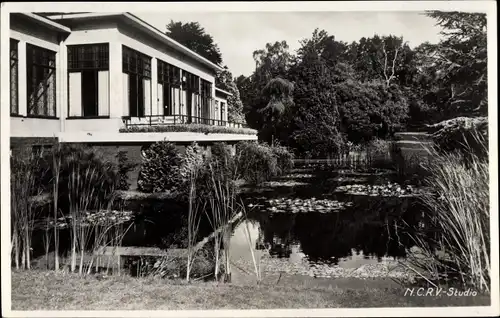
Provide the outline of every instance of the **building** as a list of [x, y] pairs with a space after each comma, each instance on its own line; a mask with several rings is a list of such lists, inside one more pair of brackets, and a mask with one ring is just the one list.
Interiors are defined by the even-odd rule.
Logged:
[[36, 145], [51, 143], [56, 139], [64, 143], [82, 143], [95, 145], [111, 156], [122, 150], [128, 151], [131, 158], [139, 158], [142, 147], [156, 141], [165, 140], [174, 142], [181, 147], [195, 141], [204, 146], [214, 142], [234, 143], [242, 140], [257, 140], [256, 132], [243, 127], [241, 123], [228, 123], [227, 97], [231, 94], [215, 86], [215, 76], [222, 68], [168, 37], [162, 32], [130, 13], [61, 13], [53, 12], [44, 14], [24, 13], [11, 13], [10, 18], [10, 79], [11, 147], [27, 142]]

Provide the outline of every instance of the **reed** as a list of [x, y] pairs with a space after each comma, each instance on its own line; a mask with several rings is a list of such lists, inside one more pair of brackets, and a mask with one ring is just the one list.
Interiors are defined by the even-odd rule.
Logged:
[[427, 180], [427, 184], [434, 190], [434, 194], [429, 194], [421, 197], [430, 214], [426, 219], [425, 229], [415, 239], [419, 252], [419, 257], [413, 256], [409, 259], [415, 264], [414, 268], [420, 268], [419, 275], [430, 281], [434, 281], [440, 284], [444, 280], [458, 282], [464, 287], [473, 287], [483, 291], [488, 291], [491, 277], [490, 256], [490, 238], [489, 171], [488, 159], [478, 156], [471, 150], [467, 155], [458, 152], [435, 155], [433, 160], [424, 167], [431, 173]]
[[223, 157], [208, 161], [208, 199], [210, 207], [207, 212], [207, 216], [214, 230], [215, 236], [215, 249], [214, 254], [216, 258], [215, 263], [215, 268], [216, 278], [218, 278], [221, 263], [220, 256], [223, 248], [222, 259], [225, 271], [223, 280], [227, 282], [231, 280], [230, 253], [231, 223], [234, 217], [238, 215], [238, 205], [236, 204], [237, 188], [235, 181], [238, 180], [238, 172], [235, 166], [228, 169], [229, 162], [227, 162], [228, 158]]
[[31, 246], [33, 232], [38, 211], [36, 197], [42, 194], [43, 188], [39, 178], [47, 171], [41, 163], [41, 156], [33, 152], [31, 148], [27, 147], [20, 150], [15, 157], [11, 158], [11, 224], [12, 230], [11, 241], [13, 253], [13, 257], [16, 268], [31, 269]]

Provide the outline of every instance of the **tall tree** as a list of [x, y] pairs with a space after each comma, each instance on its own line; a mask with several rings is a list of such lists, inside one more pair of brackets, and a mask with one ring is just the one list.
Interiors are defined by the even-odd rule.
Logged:
[[437, 24], [443, 28], [442, 34], [444, 38], [438, 45], [428, 47], [428, 54], [433, 57], [440, 86], [437, 92], [444, 100], [443, 107], [450, 116], [465, 115], [486, 115], [488, 110], [487, 85], [487, 42], [486, 15], [481, 13], [447, 12], [431, 11], [426, 14], [437, 20]]
[[[291, 64], [292, 56], [289, 52], [289, 47], [285, 40], [280, 42], [268, 43], [264, 49], [254, 51], [253, 56], [256, 64], [256, 68], [254, 72], [250, 77], [245, 79], [240, 77], [239, 80], [243, 92], [242, 96], [245, 118], [250, 127], [259, 130], [263, 128], [265, 124], [270, 122], [264, 117], [267, 116], [269, 108], [265, 111], [261, 111], [268, 106], [271, 96], [265, 91], [265, 87], [274, 79], [281, 78], [275, 84], [289, 85], [280, 80], [287, 80], [287, 74]], [[262, 137], [267, 141], [271, 136]]]
[[166, 35], [183, 45], [209, 60], [215, 64], [220, 65], [222, 62], [222, 55], [218, 46], [211, 35], [207, 33], [203, 27], [197, 22], [192, 22], [184, 23], [171, 21], [167, 26], [167, 30]]
[[412, 66], [414, 55], [411, 49], [402, 37], [388, 36], [381, 37], [376, 35], [371, 38], [361, 38], [359, 42], [354, 42], [349, 45], [348, 57], [356, 72], [358, 80], [363, 82], [375, 80], [383, 80], [388, 88], [392, 83], [405, 86], [409, 84], [416, 73], [416, 69]]
[[240, 98], [240, 93], [238, 87], [235, 82], [233, 78], [232, 74], [226, 66], [224, 66], [224, 70], [218, 73], [215, 80], [216, 86], [231, 93], [232, 95], [228, 97], [227, 101], [228, 109], [228, 120], [232, 122], [237, 122], [241, 123], [244, 122], [243, 108], [243, 104]]

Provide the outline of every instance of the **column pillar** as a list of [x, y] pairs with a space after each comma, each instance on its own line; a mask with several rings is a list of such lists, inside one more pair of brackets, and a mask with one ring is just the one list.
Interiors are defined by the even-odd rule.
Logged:
[[26, 45], [26, 41], [20, 40], [18, 43], [18, 99], [19, 115], [27, 115], [27, 86], [28, 82], [27, 75], [27, 66]]
[[151, 115], [158, 115], [160, 114], [158, 94], [158, 75], [157, 60], [156, 58], [152, 58], [151, 63], [151, 101], [152, 105], [151, 106], [152, 108]]
[[120, 118], [126, 114], [126, 112], [123, 98], [124, 94], [123, 78], [122, 71], [122, 48], [121, 44], [117, 41], [113, 41], [109, 43], [109, 77], [110, 81], [109, 85], [110, 93], [110, 105], [109, 114], [110, 118]]

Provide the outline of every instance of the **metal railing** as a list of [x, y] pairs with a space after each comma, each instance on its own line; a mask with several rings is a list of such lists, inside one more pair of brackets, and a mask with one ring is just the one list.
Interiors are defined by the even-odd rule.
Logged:
[[214, 126], [221, 126], [239, 128], [248, 128], [247, 124], [226, 121], [224, 120], [185, 115], [148, 115], [139, 117], [131, 116], [123, 116], [122, 119], [126, 128], [134, 127], [153, 126], [166, 126], [170, 125], [193, 124], [200, 124]]

